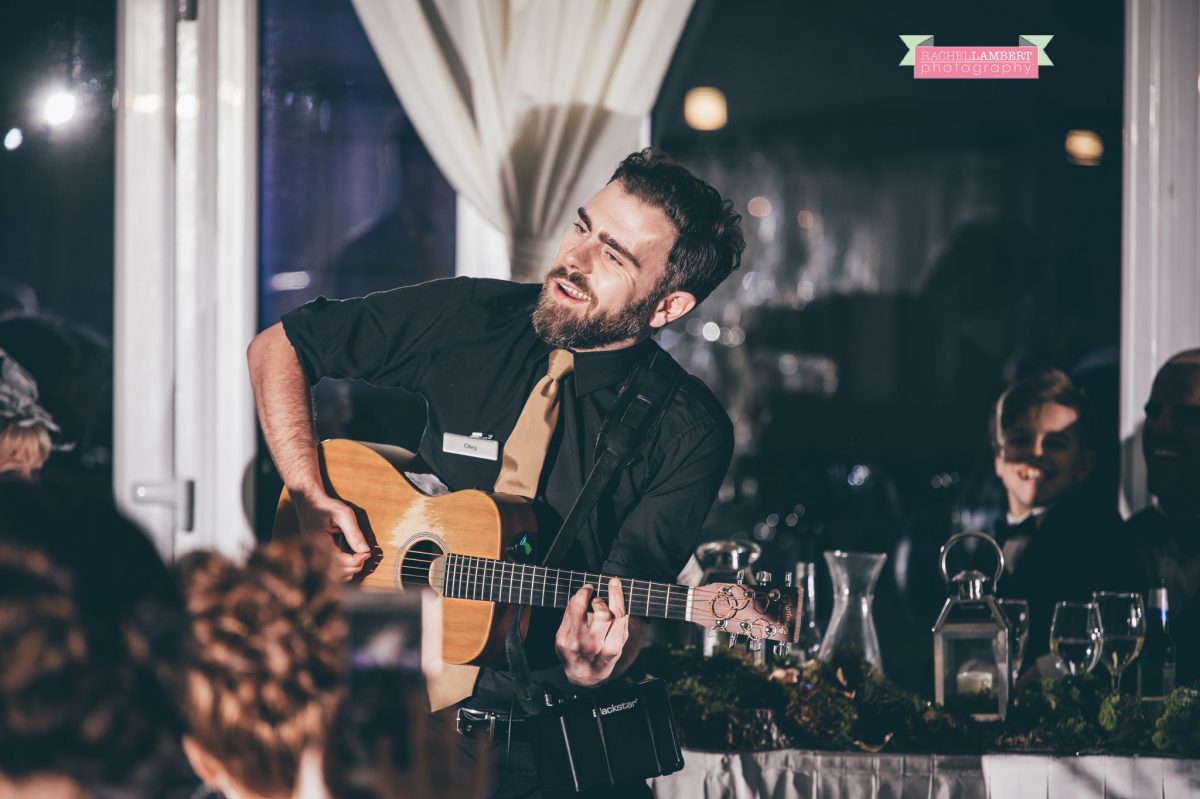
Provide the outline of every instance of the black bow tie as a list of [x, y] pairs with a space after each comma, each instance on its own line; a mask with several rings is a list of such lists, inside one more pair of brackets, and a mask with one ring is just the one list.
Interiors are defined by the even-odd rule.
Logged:
[[1038, 527], [1038, 517], [1034, 514], [1030, 514], [1016, 525], [1009, 524], [1006, 518], [1002, 520], [998, 530], [999, 534], [998, 539], [1002, 546], [1005, 541], [1018, 537], [1027, 537], [1031, 538], [1037, 533]]

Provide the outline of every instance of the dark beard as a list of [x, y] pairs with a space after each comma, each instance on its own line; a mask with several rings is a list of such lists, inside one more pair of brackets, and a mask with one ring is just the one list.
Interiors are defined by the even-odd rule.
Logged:
[[626, 340], [644, 338], [650, 331], [649, 318], [662, 297], [657, 289], [619, 311], [593, 315], [579, 313], [555, 301], [550, 295], [555, 289], [553, 282], [560, 279], [573, 285], [590, 296], [594, 296], [582, 277], [560, 266], [551, 270], [548, 274], [532, 317], [535, 331], [542, 339], [555, 348], [572, 349], [592, 349]]

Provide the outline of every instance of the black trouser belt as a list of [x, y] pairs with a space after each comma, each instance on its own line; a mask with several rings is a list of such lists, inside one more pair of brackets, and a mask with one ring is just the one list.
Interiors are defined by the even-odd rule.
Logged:
[[524, 740], [528, 738], [530, 718], [512, 717], [507, 713], [467, 707], [457, 709], [456, 728], [459, 734], [467, 738], [475, 739], [484, 737], [503, 738], [507, 736], [507, 727], [511, 720], [513, 739]]

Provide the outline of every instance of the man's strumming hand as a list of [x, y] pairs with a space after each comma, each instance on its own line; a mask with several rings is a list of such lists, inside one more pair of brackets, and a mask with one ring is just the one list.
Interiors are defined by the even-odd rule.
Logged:
[[334, 568], [343, 581], [349, 581], [361, 570], [372, 553], [360, 529], [354, 511], [351, 507], [321, 491], [293, 495], [293, 500], [300, 524], [301, 531], [306, 534], [323, 533], [331, 536], [341, 533], [352, 552], [339, 551], [335, 556]]

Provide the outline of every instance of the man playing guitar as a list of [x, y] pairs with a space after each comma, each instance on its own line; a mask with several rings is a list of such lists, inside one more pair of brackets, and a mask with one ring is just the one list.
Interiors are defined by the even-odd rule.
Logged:
[[[606, 186], [585, 204], [564, 234], [543, 285], [463, 278], [437, 281], [343, 301], [320, 298], [293, 311], [253, 340], [247, 355], [264, 436], [304, 528], [342, 534], [352, 552], [337, 555], [343, 578], [352, 580], [372, 555], [352, 509], [325, 492], [311, 418], [310, 389], [321, 377], [358, 378], [380, 386], [403, 387], [425, 397], [430, 415], [417, 455], [424, 466], [452, 489], [494, 490], [507, 445], [532, 389], [548, 374], [548, 363], [568, 353], [574, 367], [558, 379], [558, 414], [532, 498], [558, 523], [572, 506], [592, 466], [597, 437], [620, 388], [634, 366], [660, 350], [651, 334], [690, 312], [738, 266], [744, 246], [739, 217], [718, 192], [658, 152], [647, 150], [627, 156]], [[733, 437], [728, 416], [701, 380], [685, 375], [645, 449], [614, 477], [588, 524], [561, 565], [620, 577], [673, 581], [689, 558], [731, 458]], [[612, 580], [607, 603], [586, 586], [577, 592], [559, 618], [553, 609], [534, 609], [526, 640], [529, 664], [537, 681], [574, 690], [597, 686], [620, 675], [638, 651], [644, 632], [643, 622], [628, 615], [619, 582]], [[511, 677], [506, 671], [484, 668], [468, 705], [506, 713], [511, 709]], [[530, 751], [514, 736], [507, 777], [496, 787], [501, 796], [538, 795]], [[553, 522], [540, 525], [548, 537], [557, 528]]]

